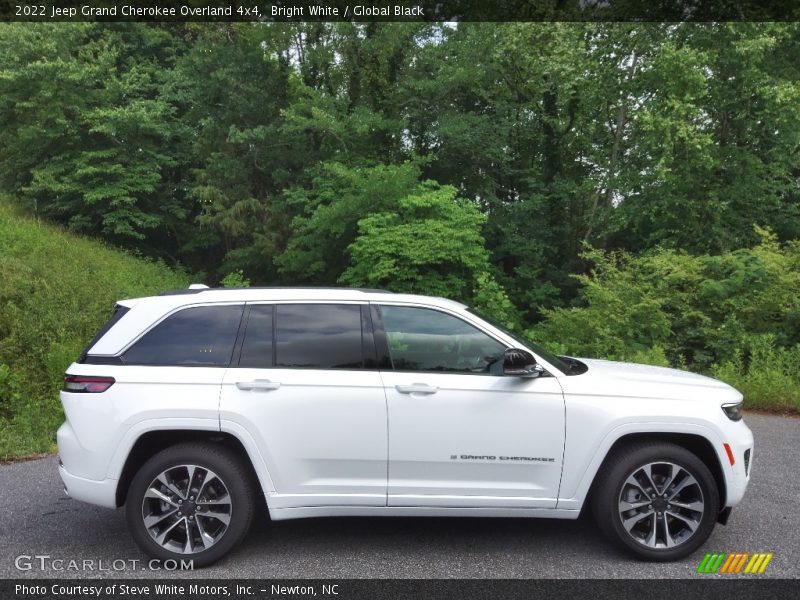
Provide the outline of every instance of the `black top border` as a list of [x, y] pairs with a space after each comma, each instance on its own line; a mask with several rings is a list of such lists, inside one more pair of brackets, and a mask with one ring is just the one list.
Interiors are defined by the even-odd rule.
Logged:
[[302, 22], [327, 21], [375, 22], [624, 22], [800, 21], [800, 2], [795, 0], [422, 0], [277, 0], [270, 2], [254, 0], [69, 0], [60, 2], [28, 0], [0, 0], [0, 22], [64, 22], [123, 21], [158, 22]]

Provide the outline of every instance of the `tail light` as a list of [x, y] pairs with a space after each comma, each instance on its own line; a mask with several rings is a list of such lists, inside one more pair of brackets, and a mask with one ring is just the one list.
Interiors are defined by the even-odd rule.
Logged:
[[66, 374], [64, 378], [64, 384], [62, 390], [67, 392], [76, 393], [99, 393], [104, 392], [112, 386], [116, 380], [112, 377], [94, 376], [72, 375]]

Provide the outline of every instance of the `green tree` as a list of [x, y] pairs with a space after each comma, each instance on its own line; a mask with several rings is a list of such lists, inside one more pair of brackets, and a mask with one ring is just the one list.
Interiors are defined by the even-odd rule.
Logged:
[[379, 287], [391, 290], [434, 295], [469, 300], [474, 288], [480, 286], [484, 289], [492, 283], [488, 280], [489, 258], [480, 231], [485, 219], [475, 205], [456, 196], [456, 189], [451, 186], [442, 186], [432, 181], [421, 182], [410, 194], [403, 197], [388, 211], [375, 213], [358, 221], [359, 235], [348, 248], [352, 265], [346, 269], [339, 279], [341, 283], [357, 286]]
[[662, 28], [663, 40], [651, 50], [649, 59], [642, 64], [637, 105], [631, 120], [625, 170], [619, 177], [619, 203], [610, 230], [613, 244], [633, 250], [662, 245], [698, 252], [719, 252], [755, 243], [753, 224], [772, 226], [784, 239], [800, 235], [797, 190], [786, 183], [796, 179], [797, 140], [800, 135], [800, 117], [795, 109], [800, 93], [797, 26], [777, 23], [739, 23], [735, 24], [682, 24]]
[[298, 188], [287, 191], [285, 195], [286, 203], [299, 213], [292, 222], [292, 233], [286, 249], [277, 259], [282, 275], [291, 281], [318, 285], [334, 283], [349, 265], [348, 248], [359, 234], [359, 221], [369, 215], [393, 210], [403, 198], [413, 193], [419, 186], [420, 169], [417, 165], [409, 162], [398, 165], [379, 165], [371, 167], [349, 167], [337, 162], [326, 162], [317, 168], [309, 189]]
[[0, 37], [0, 126], [5, 135], [0, 154], [1, 184], [38, 213], [66, 223], [76, 231], [99, 233], [113, 242], [134, 245], [149, 253], [172, 253], [171, 234], [182, 225], [187, 215], [181, 192], [173, 183], [183, 164], [182, 137], [186, 129], [175, 117], [175, 108], [161, 96], [166, 71], [182, 48], [181, 40], [164, 28], [138, 24], [32, 24], [6, 24]]
[[181, 250], [189, 265], [207, 273], [210, 279], [215, 280], [232, 271], [244, 270], [250, 276], [262, 281], [274, 279], [275, 273], [271, 258], [282, 243], [288, 220], [279, 202], [279, 194], [292, 180], [292, 173], [300, 169], [305, 157], [302, 153], [303, 140], [289, 141], [281, 132], [281, 112], [288, 106], [293, 77], [285, 58], [269, 51], [267, 44], [274, 30], [249, 24], [194, 24], [191, 48], [177, 61], [163, 93], [176, 108], [182, 121], [192, 125], [188, 149], [192, 160], [183, 178], [187, 199], [196, 228], [184, 237]]

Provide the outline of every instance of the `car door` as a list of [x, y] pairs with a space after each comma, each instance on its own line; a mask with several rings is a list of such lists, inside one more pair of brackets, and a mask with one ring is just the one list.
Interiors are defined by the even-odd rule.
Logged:
[[265, 461], [275, 488], [267, 500], [271, 508], [332, 505], [386, 506], [387, 437], [386, 402], [381, 379], [375, 363], [375, 353], [367, 305], [342, 303], [249, 304], [246, 326], [239, 353], [224, 376], [220, 401], [220, 419], [243, 425], [254, 438]]
[[381, 371], [388, 403], [389, 439], [388, 505], [395, 506], [489, 507], [555, 508], [561, 472], [565, 431], [564, 397], [557, 379], [546, 374], [534, 379], [502, 375], [502, 358], [507, 345], [463, 318], [436, 308], [383, 304], [372, 308], [379, 354], [388, 353], [388, 368]]

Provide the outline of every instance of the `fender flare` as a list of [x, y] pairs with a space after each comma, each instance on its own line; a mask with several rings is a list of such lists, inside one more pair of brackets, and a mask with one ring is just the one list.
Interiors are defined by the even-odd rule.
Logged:
[[205, 418], [159, 418], [155, 419], [145, 419], [134, 424], [126, 430], [108, 466], [106, 479], [119, 482], [131, 452], [138, 441], [143, 435], [155, 431], [165, 431], [170, 430], [190, 432], [194, 431], [208, 433], [225, 433], [234, 437], [240, 442], [253, 468], [265, 497], [275, 491], [273, 481], [263, 457], [250, 433], [242, 426], [234, 422]]
[[681, 422], [647, 421], [649, 422], [629, 422], [618, 425], [606, 434], [597, 449], [594, 456], [583, 473], [574, 494], [570, 497], [562, 498], [560, 492], [556, 507], [560, 509], [578, 510], [582, 508], [594, 480], [614, 444], [626, 435], [637, 434], [674, 434], [695, 435], [703, 438], [710, 443], [722, 468], [723, 476], [727, 485], [731, 480], [733, 473], [727, 457], [723, 455], [723, 441], [714, 429], [706, 426], [693, 423]]

